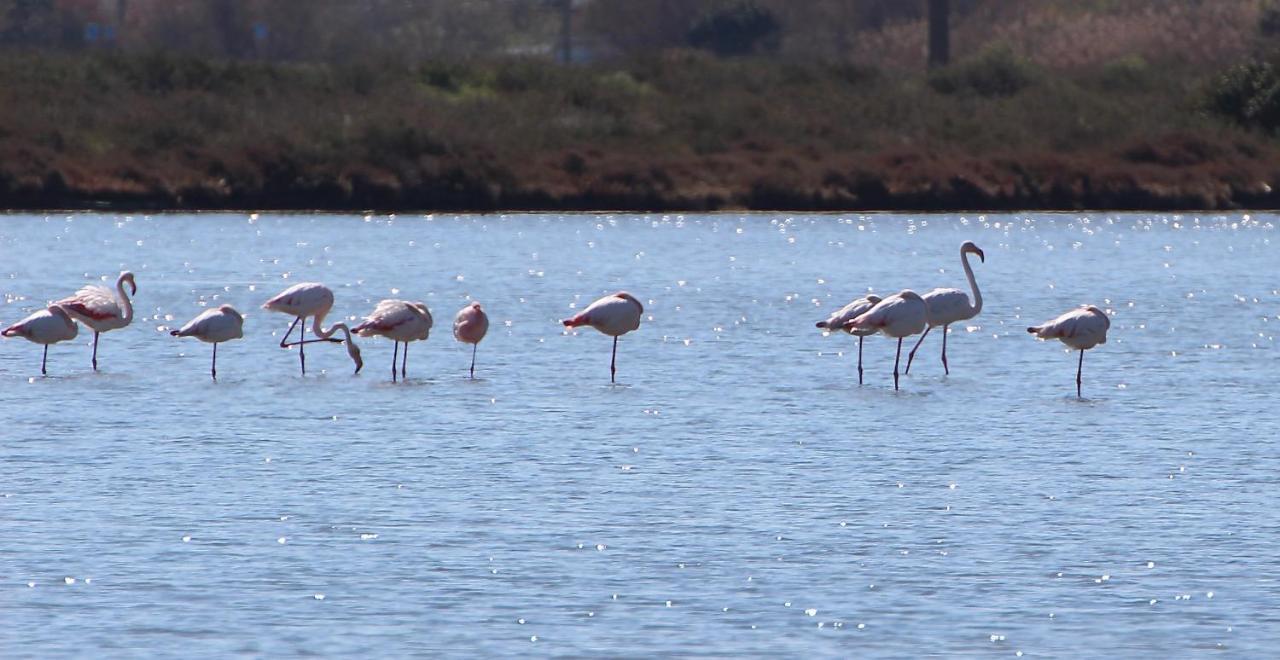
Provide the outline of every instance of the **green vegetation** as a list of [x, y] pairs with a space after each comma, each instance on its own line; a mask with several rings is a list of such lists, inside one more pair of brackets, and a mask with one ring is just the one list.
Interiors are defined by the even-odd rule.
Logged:
[[1280, 121], [1277, 77], [1269, 64], [1250, 64], [1221, 73], [1130, 57], [1069, 72], [1049, 72], [1003, 48], [994, 48], [931, 74], [897, 75], [843, 63], [746, 57], [723, 59], [699, 50], [673, 50], [616, 64], [570, 68], [528, 58], [413, 64], [367, 60], [344, 65], [278, 64], [151, 54], [58, 55], [12, 54], [0, 60], [0, 204], [10, 207], [92, 207], [99, 204], [170, 207], [491, 209], [496, 208], [1056, 208], [1060, 207], [1211, 208], [1278, 205], [1267, 184], [1280, 178], [1274, 131]]

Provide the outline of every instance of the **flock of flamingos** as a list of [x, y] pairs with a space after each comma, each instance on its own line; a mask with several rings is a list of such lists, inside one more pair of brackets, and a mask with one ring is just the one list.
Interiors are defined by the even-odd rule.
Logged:
[[[985, 253], [971, 241], [965, 241], [960, 248], [961, 263], [974, 296], [955, 288], [938, 288], [921, 295], [907, 289], [882, 299], [872, 294], [853, 301], [816, 325], [830, 332], [845, 332], [859, 338], [858, 363], [859, 384], [863, 382], [862, 345], [864, 337], [879, 333], [898, 340], [894, 369], [894, 389], [898, 389], [902, 339], [918, 334], [922, 335], [908, 355], [907, 374], [921, 344], [934, 327], [943, 327], [941, 360], [948, 375], [946, 348], [949, 324], [975, 317], [982, 309], [982, 299], [968, 257], [972, 253], [985, 263]], [[324, 329], [323, 322], [335, 302], [332, 290], [320, 283], [299, 283], [263, 303], [262, 308], [295, 317], [279, 346], [284, 349], [297, 346], [302, 374], [306, 373], [305, 345], [320, 342], [344, 343], [358, 373], [363, 366], [362, 356], [351, 335], [366, 337], [382, 336], [393, 341], [392, 380], [397, 378], [396, 362], [400, 359], [399, 376], [406, 376], [408, 343], [427, 339], [434, 322], [426, 304], [395, 299], [382, 300], [370, 314], [352, 328], [340, 321]], [[125, 271], [117, 278], [115, 290], [92, 284], [4, 329], [3, 337], [21, 337], [44, 346], [41, 373], [46, 375], [48, 345], [76, 338], [77, 322], [94, 331], [92, 366], [96, 371], [99, 334], [128, 326], [134, 318], [130, 295], [136, 295], [137, 287], [133, 273]], [[1081, 353], [1076, 374], [1077, 397], [1081, 395], [1081, 377], [1084, 351], [1105, 342], [1110, 323], [1105, 311], [1087, 304], [1027, 330], [1041, 339], [1057, 339]], [[583, 311], [561, 322], [568, 328], [589, 326], [612, 338], [611, 382], [615, 381], [618, 337], [639, 328], [644, 306], [630, 293], [621, 292], [596, 300]], [[229, 304], [206, 310], [170, 334], [177, 337], [193, 337], [213, 345], [211, 375], [216, 380], [217, 344], [242, 337], [243, 316]], [[457, 312], [452, 329], [456, 340], [473, 345], [470, 373], [474, 379], [476, 348], [489, 329], [488, 317], [479, 303], [472, 302]], [[313, 338], [306, 339], [306, 319], [311, 318]], [[299, 338], [290, 341], [296, 327]], [[333, 336], [342, 331], [342, 340]]]

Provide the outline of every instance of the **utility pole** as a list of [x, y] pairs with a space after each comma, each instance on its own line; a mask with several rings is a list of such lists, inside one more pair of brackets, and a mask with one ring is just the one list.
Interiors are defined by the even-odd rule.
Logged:
[[933, 68], [947, 65], [950, 60], [949, 18], [950, 10], [950, 0], [928, 0], [928, 67]]

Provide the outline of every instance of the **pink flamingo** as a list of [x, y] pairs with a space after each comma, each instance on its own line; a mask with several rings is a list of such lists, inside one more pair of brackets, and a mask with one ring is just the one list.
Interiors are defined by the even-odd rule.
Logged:
[[933, 327], [943, 326], [942, 362], [944, 366], [944, 373], [949, 374], [946, 352], [947, 337], [950, 324], [972, 318], [982, 311], [983, 301], [968, 259], [968, 254], [976, 254], [984, 264], [986, 255], [972, 241], [966, 241], [961, 245], [960, 254], [963, 268], [973, 293], [973, 304], [966, 292], [952, 288], [939, 288], [931, 290], [922, 296], [928, 308], [929, 324], [915, 346], [910, 351], [905, 374], [909, 373], [915, 354]]
[[1081, 398], [1082, 376], [1082, 368], [1084, 351], [1106, 342], [1106, 335], [1110, 325], [1110, 320], [1106, 313], [1097, 307], [1090, 305], [1084, 305], [1079, 308], [1067, 312], [1039, 326], [1028, 327], [1027, 331], [1044, 340], [1058, 339], [1070, 347], [1080, 351], [1076, 381], [1077, 387], [1077, 396]]
[[216, 382], [216, 367], [217, 347], [219, 343], [243, 337], [243, 316], [230, 305], [222, 305], [204, 311], [179, 329], [169, 332], [174, 337], [195, 337], [201, 341], [213, 344], [213, 350], [211, 368], [211, 376]]
[[877, 330], [890, 337], [898, 339], [894, 371], [895, 392], [899, 387], [899, 364], [903, 338], [921, 332], [926, 328], [928, 321], [927, 306], [921, 296], [910, 290], [904, 290], [886, 298], [865, 313], [846, 323], [845, 327], [854, 330]]
[[396, 367], [397, 355], [400, 343], [404, 343], [404, 354], [401, 364], [401, 377], [407, 376], [407, 355], [409, 342], [416, 340], [426, 340], [433, 325], [432, 316], [424, 303], [390, 299], [382, 300], [370, 314], [359, 324], [351, 330], [363, 337], [382, 336], [392, 339], [395, 344], [391, 370], [393, 381], [396, 382]]
[[453, 330], [455, 339], [461, 342], [472, 344], [473, 350], [470, 372], [470, 377], [474, 379], [474, 372], [476, 353], [479, 342], [486, 336], [489, 325], [489, 320], [486, 314], [478, 302], [472, 302], [458, 312], [454, 319]]
[[598, 299], [577, 315], [562, 321], [564, 326], [572, 328], [587, 325], [614, 338], [611, 362], [611, 382], [616, 382], [616, 356], [618, 337], [631, 331], [638, 329], [643, 311], [643, 306], [635, 297], [626, 292], [619, 292], [612, 295]]
[[832, 314], [827, 320], [817, 322], [816, 327], [828, 330], [830, 332], [844, 331], [859, 338], [858, 363], [859, 384], [863, 384], [863, 368], [862, 364], [863, 342], [865, 337], [876, 333], [877, 329], [856, 329], [845, 326], [848, 322], [868, 311], [881, 301], [880, 297], [873, 295], [868, 295], [851, 302]]
[[[333, 339], [332, 335], [340, 330], [344, 333], [347, 351], [355, 366], [355, 373], [359, 373], [363, 365], [359, 349], [354, 342], [350, 331], [345, 323], [336, 323], [326, 330], [322, 328], [323, 319], [332, 308], [334, 301], [333, 292], [327, 287], [318, 283], [300, 283], [285, 290], [262, 305], [263, 309], [284, 313], [294, 316], [295, 320], [280, 342], [281, 349], [298, 345], [302, 375], [305, 375], [305, 344], [325, 341], [340, 343], [344, 340]], [[313, 333], [318, 338], [311, 340], [305, 340], [306, 317], [313, 317]], [[287, 341], [295, 326], [300, 326], [300, 340], [291, 343]]]
[[5, 337], [22, 337], [32, 342], [44, 345], [41, 369], [42, 375], [47, 375], [47, 361], [48, 345], [73, 339], [78, 335], [78, 328], [68, 313], [56, 303], [47, 308], [34, 313], [0, 332]]
[[[125, 271], [118, 276], [114, 291], [100, 285], [88, 285], [83, 287], [74, 294], [55, 303], [60, 306], [74, 319], [94, 331], [93, 352], [91, 361], [94, 371], [98, 370], [97, 355], [99, 334], [128, 326], [133, 319], [133, 308], [129, 295], [136, 295], [137, 288], [133, 272]], [[131, 292], [127, 295], [123, 287], [126, 282], [131, 286]]]

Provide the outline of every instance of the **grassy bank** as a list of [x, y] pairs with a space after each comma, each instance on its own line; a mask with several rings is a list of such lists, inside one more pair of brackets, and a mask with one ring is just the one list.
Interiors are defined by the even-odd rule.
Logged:
[[567, 68], [532, 60], [414, 66], [368, 63], [345, 66], [256, 64], [153, 55], [66, 56], [7, 54], [0, 60], [0, 205], [9, 208], [554, 209], [688, 210], [732, 208], [779, 209], [1208, 209], [1280, 206], [1271, 182], [1280, 181], [1280, 151], [1271, 135], [1226, 121], [1205, 111], [1206, 91], [1221, 73], [1131, 58], [1065, 72], [1049, 72], [996, 48], [933, 75], [893, 75], [849, 65], [718, 58], [681, 50], [617, 66]]

